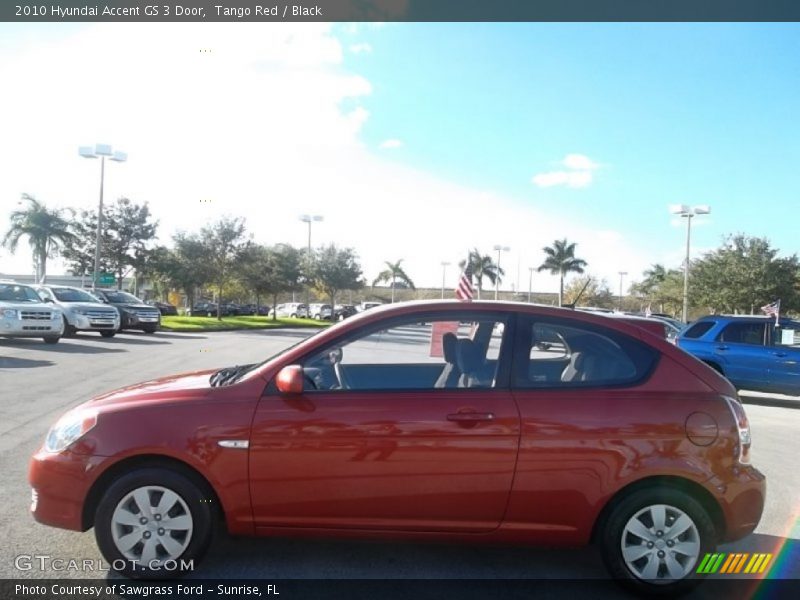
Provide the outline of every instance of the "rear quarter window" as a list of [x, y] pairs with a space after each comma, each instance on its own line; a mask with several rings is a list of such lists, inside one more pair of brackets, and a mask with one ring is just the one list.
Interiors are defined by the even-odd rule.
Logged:
[[707, 333], [711, 328], [715, 326], [716, 322], [712, 321], [702, 321], [694, 324], [688, 327], [686, 331], [682, 335], [682, 337], [690, 339], [698, 339]]

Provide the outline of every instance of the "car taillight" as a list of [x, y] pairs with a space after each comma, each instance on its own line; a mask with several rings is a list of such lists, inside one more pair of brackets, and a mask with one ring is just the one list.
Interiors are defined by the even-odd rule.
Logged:
[[742, 405], [738, 399], [726, 396], [724, 397], [732, 413], [738, 432], [739, 441], [738, 446], [738, 459], [741, 464], [750, 464], [750, 458], [751, 436], [749, 421]]

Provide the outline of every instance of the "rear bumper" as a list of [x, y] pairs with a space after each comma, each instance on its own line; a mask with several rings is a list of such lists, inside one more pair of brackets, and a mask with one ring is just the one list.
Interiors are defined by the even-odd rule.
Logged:
[[725, 522], [725, 530], [722, 542], [730, 542], [738, 540], [752, 533], [760, 521], [765, 503], [766, 493], [766, 478], [759, 470], [751, 466], [739, 466], [726, 478], [716, 477], [712, 478], [708, 483], [714, 490], [718, 498]]

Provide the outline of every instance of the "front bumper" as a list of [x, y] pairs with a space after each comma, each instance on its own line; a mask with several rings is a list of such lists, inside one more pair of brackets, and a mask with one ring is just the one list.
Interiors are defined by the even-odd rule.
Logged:
[[84, 522], [83, 515], [84, 505], [89, 491], [102, 470], [101, 466], [107, 458], [73, 453], [68, 450], [58, 453], [50, 453], [41, 449], [30, 459], [28, 479], [32, 489], [31, 513], [35, 520], [46, 525], [83, 532], [87, 527]]
[[33, 320], [14, 318], [0, 318], [0, 337], [37, 337], [61, 335], [63, 332], [63, 321], [60, 313], [51, 320]]
[[120, 320], [118, 315], [111, 317], [96, 317], [78, 314], [73, 315], [74, 323], [74, 327], [79, 330], [86, 331], [95, 331], [110, 330], [114, 331], [118, 329], [120, 324]]

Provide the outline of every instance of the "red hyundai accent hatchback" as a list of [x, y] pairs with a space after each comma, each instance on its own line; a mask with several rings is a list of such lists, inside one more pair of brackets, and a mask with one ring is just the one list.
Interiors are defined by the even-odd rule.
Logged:
[[260, 363], [168, 377], [117, 390], [84, 403], [61, 417], [31, 461], [32, 513], [41, 523], [81, 531], [94, 526], [98, 545], [112, 568], [129, 576], [159, 578], [193, 567], [209, 546], [216, 521], [222, 520], [231, 534], [272, 535], [371, 536], [556, 545], [599, 544], [611, 575], [640, 589], [676, 590], [694, 583], [699, 559], [721, 542], [739, 539], [755, 529], [764, 506], [765, 478], [750, 463], [750, 428], [733, 386], [719, 374], [658, 336], [622, 320], [568, 310], [512, 303], [436, 301], [398, 304], [369, 311], [340, 323]]

